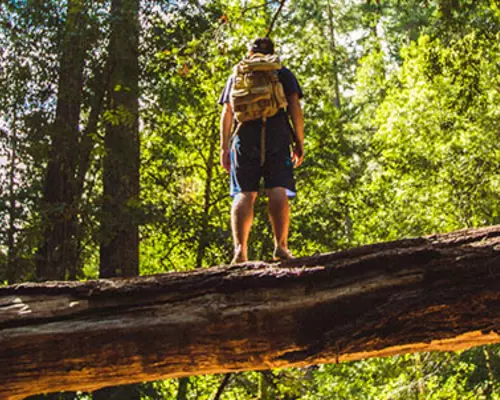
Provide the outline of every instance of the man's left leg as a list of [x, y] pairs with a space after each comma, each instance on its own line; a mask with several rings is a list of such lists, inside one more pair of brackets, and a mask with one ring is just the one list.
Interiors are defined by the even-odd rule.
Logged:
[[248, 239], [254, 215], [254, 204], [257, 196], [257, 192], [242, 192], [235, 195], [232, 206], [231, 213], [231, 222], [234, 245], [234, 255], [231, 264], [234, 264], [248, 261]]
[[273, 187], [275, 188], [265, 189], [268, 197], [268, 211], [273, 231], [275, 248], [273, 256], [274, 259], [287, 259], [292, 258], [291, 252], [288, 249], [289, 214], [289, 203], [285, 187]]

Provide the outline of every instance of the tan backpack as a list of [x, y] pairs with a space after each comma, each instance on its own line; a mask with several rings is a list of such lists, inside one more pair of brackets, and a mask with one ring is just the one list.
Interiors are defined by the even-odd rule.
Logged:
[[252, 120], [263, 119], [273, 116], [282, 108], [287, 107], [287, 102], [283, 87], [278, 77], [278, 71], [282, 68], [278, 55], [266, 55], [257, 53], [245, 58], [234, 67], [234, 78], [230, 101], [237, 121], [241, 123]]
[[234, 133], [236, 136], [244, 122], [260, 119], [262, 120], [261, 135], [261, 166], [265, 161], [265, 133], [266, 119], [277, 114], [280, 109], [287, 107], [287, 101], [283, 86], [278, 76], [278, 71], [282, 68], [278, 55], [255, 53], [245, 58], [234, 67], [234, 77], [230, 100], [238, 125]]

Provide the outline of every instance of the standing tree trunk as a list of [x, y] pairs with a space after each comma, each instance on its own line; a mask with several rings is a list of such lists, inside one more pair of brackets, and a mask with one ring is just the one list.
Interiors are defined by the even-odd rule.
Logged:
[[[107, 94], [107, 109], [105, 147], [106, 151], [103, 174], [104, 191], [103, 196], [103, 210], [101, 222], [100, 267], [100, 276], [105, 278], [121, 276], [137, 276], [139, 272], [139, 238], [137, 212], [139, 203], [139, 154], [138, 101], [139, 91], [138, 87], [139, 73], [138, 53], [139, 49], [139, 22], [138, 18], [139, 6], [138, 0], [112, 0], [111, 9], [111, 35], [108, 54], [109, 82]], [[93, 393], [93, 399], [98, 400], [120, 399], [131, 400], [140, 399], [139, 385], [117, 387], [109, 387]]]
[[188, 386], [189, 386], [190, 378], [188, 377], [183, 377], [178, 380], [178, 388], [177, 393], [176, 400], [187, 400]]
[[[56, 113], [55, 120], [50, 133], [51, 145], [43, 189], [43, 202], [44, 230], [42, 242], [37, 252], [37, 266], [36, 275], [39, 280], [62, 280], [75, 277], [73, 271], [78, 262], [78, 218], [77, 214], [79, 197], [76, 192], [76, 166], [80, 155], [79, 150], [81, 96], [83, 85], [83, 74], [86, 51], [89, 45], [86, 34], [87, 18], [85, 0], [68, 0], [67, 17], [60, 64]], [[44, 396], [36, 396], [32, 399], [61, 400], [75, 398], [73, 393], [63, 393]]]
[[[205, 259], [206, 249], [209, 243], [207, 236], [210, 219], [211, 198], [212, 192], [212, 185], [215, 163], [216, 146], [219, 139], [217, 134], [211, 136], [210, 139], [208, 154], [205, 164], [206, 179], [205, 184], [203, 208], [203, 213], [198, 238], [197, 254], [195, 268], [202, 268], [204, 259]], [[176, 400], [186, 400], [188, 395], [188, 391], [190, 380], [189, 376], [178, 379], [178, 387]], [[212, 127], [216, 127], [216, 120], [212, 121], [212, 118], [209, 123]], [[218, 131], [215, 129], [210, 129], [207, 131], [216, 132]]]
[[[203, 207], [203, 213], [198, 238], [198, 242], [197, 255], [195, 267], [200, 268], [202, 267], [206, 252], [206, 249], [209, 242], [207, 237], [210, 218], [209, 215], [211, 204], [212, 183], [214, 171], [214, 164], [216, 144], [218, 143], [218, 136], [213, 134], [210, 138], [209, 148], [205, 166], [206, 176]], [[176, 400], [186, 400], [187, 398], [190, 379], [189, 377], [183, 377], [178, 380], [178, 387]], [[212, 129], [212, 133], [217, 131]]]
[[[75, 178], [75, 201], [78, 205], [78, 211], [82, 213], [85, 184], [85, 179], [91, 163], [91, 155], [96, 143], [94, 137], [98, 130], [98, 125], [102, 112], [107, 83], [107, 71], [105, 67], [101, 69], [97, 68], [94, 74], [94, 78], [92, 82], [89, 86], [93, 93], [90, 102], [90, 110], [86, 127], [83, 132], [79, 145], [79, 156]], [[81, 255], [83, 250], [84, 228], [84, 222], [77, 224], [77, 229], [75, 234], [77, 247], [77, 258], [76, 262], [69, 271], [69, 280], [75, 280], [81, 271], [82, 263], [82, 259]]]
[[335, 94], [334, 103], [335, 107], [340, 111], [341, 107], [339, 78], [338, 67], [338, 63], [337, 59], [338, 57], [336, 45], [335, 30], [334, 24], [332, 7], [329, 1], [328, 3], [328, 23], [330, 48], [333, 56], [333, 66], [334, 82], [333, 82]]
[[75, 235], [77, 228], [77, 217], [75, 201], [75, 171], [78, 152], [79, 127], [84, 61], [87, 43], [85, 39], [86, 17], [84, 0], [69, 0], [65, 34], [62, 45], [56, 114], [51, 134], [51, 146], [43, 190], [44, 229], [43, 242], [38, 250], [37, 273], [37, 278], [41, 280], [65, 279], [77, 259], [77, 247]]
[[17, 160], [17, 146], [18, 142], [17, 131], [17, 108], [14, 111], [13, 121], [10, 140], [10, 146], [11, 146], [9, 158], [9, 197], [8, 220], [7, 245], [8, 246], [7, 253], [7, 271], [6, 276], [7, 280], [11, 285], [15, 280], [15, 266], [17, 255], [15, 244], [15, 236], [17, 212], [17, 199], [15, 187], [16, 182]]
[[109, 79], [105, 147], [106, 151], [103, 175], [104, 184], [103, 211], [101, 223], [100, 277], [129, 276], [138, 276], [138, 235], [137, 208], [139, 200], [139, 146], [138, 123], [138, 80], [139, 76], [138, 49], [139, 24], [138, 19], [138, 0], [113, 0], [111, 8], [111, 35], [109, 47]]
[[[208, 154], [205, 167], [206, 175], [202, 221], [200, 230], [197, 253], [196, 268], [202, 267], [205, 256], [206, 248], [209, 243], [207, 236], [210, 219], [210, 214], [213, 176], [214, 172], [216, 148], [218, 141], [218, 135], [211, 135], [210, 140]], [[217, 132], [217, 130], [213, 128], [212, 132]], [[213, 125], [215, 127], [215, 120]]]

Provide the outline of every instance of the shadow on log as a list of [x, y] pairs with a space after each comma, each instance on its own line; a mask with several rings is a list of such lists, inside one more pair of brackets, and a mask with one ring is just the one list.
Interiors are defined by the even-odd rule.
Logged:
[[72, 282], [28, 283], [0, 288], [0, 398], [17, 399], [36, 393], [74, 390], [91, 391], [106, 386], [201, 374], [287, 367], [361, 359], [419, 351], [456, 350], [483, 344], [500, 342], [500, 301], [500, 226], [365, 246], [340, 252], [270, 264], [260, 262], [218, 267], [186, 273], [175, 273], [137, 278]]

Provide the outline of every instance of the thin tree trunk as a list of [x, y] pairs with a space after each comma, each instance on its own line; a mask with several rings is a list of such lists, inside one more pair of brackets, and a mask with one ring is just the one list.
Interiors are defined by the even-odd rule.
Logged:
[[77, 227], [77, 219], [75, 201], [75, 179], [76, 161], [79, 155], [78, 148], [81, 95], [83, 83], [83, 72], [86, 49], [85, 31], [86, 27], [86, 13], [84, 0], [69, 0], [65, 35], [60, 66], [56, 115], [51, 134], [52, 141], [44, 185], [43, 198], [45, 216], [44, 220], [45, 228], [42, 243], [37, 254], [37, 278], [41, 280], [66, 279], [69, 271], [75, 265], [77, 257], [76, 252], [77, 246], [75, 238]]
[[216, 151], [216, 145], [218, 142], [218, 137], [212, 134], [206, 166], [206, 174], [207, 176], [205, 186], [204, 199], [202, 223], [199, 235], [199, 243], [197, 253], [196, 267], [198, 268], [202, 266], [204, 260], [206, 248], [208, 244], [208, 240], [207, 238], [210, 219], [211, 194], [214, 169], [214, 162]]
[[259, 400], [271, 400], [270, 386], [267, 378], [266, 373], [269, 371], [261, 371], [259, 375], [259, 378], [258, 396], [257, 396]]
[[[95, 145], [95, 141], [94, 136], [98, 129], [98, 125], [103, 106], [104, 98], [108, 81], [108, 76], [106, 68], [102, 71], [96, 71], [92, 86], [93, 94], [90, 104], [90, 111], [86, 127], [81, 138], [79, 145], [79, 151], [80, 155], [78, 161], [75, 181], [75, 201], [78, 205], [78, 211], [82, 210], [82, 201], [84, 189], [85, 178], [89, 168], [91, 155]], [[75, 264], [69, 269], [69, 279], [72, 280], [76, 279], [81, 269], [81, 258], [83, 234], [81, 224], [77, 224], [75, 238], [77, 248]]]
[[415, 390], [417, 400], [421, 399], [425, 399], [425, 380], [424, 382], [425, 376], [423, 370], [422, 362], [420, 353], [416, 353], [414, 357], [415, 369], [416, 391]]
[[228, 384], [229, 384], [232, 374], [230, 373], [226, 373], [228, 374], [225, 374], [223, 379], [216, 392], [212, 400], [219, 400]]
[[187, 396], [189, 383], [190, 379], [189, 377], [183, 377], [178, 380], [179, 382], [176, 400], [187, 400]]
[[336, 108], [340, 111], [341, 110], [340, 89], [339, 80], [338, 61], [338, 57], [336, 45], [335, 30], [334, 24], [333, 13], [330, 1], [328, 3], [328, 24], [330, 39], [329, 37], [330, 47], [331, 51], [333, 55], [333, 72], [334, 80], [333, 85], [335, 93], [334, 104]]
[[108, 121], [106, 125], [104, 171], [103, 215], [101, 220], [100, 277], [129, 276], [138, 276], [139, 250], [138, 218], [139, 194], [139, 145], [138, 122], [138, 82], [139, 76], [138, 53], [139, 26], [138, 17], [138, 0], [113, 0], [111, 7], [111, 35], [109, 49], [109, 60], [110, 82], [107, 98]]
[[496, 381], [495, 376], [495, 374], [492, 366], [491, 359], [489, 351], [486, 347], [483, 347], [483, 354], [485, 359], [485, 363], [488, 371], [488, 378], [489, 378], [486, 386], [485, 393], [486, 397], [489, 398], [494, 388], [494, 382]]
[[[200, 230], [197, 254], [196, 268], [202, 268], [208, 243], [207, 237], [208, 233], [208, 227], [210, 219], [209, 217], [211, 202], [210, 203], [213, 175], [215, 151], [216, 145], [218, 142], [218, 137], [212, 134], [206, 166], [206, 172], [207, 176], [205, 184], [204, 200], [202, 222]], [[179, 378], [179, 386], [177, 394], [177, 400], [186, 400], [187, 398], [189, 383], [190, 379], [189, 377]]]
[[8, 222], [7, 245], [8, 246], [7, 253], [7, 272], [6, 277], [8, 282], [11, 284], [15, 282], [15, 262], [17, 257], [15, 243], [15, 236], [17, 212], [15, 181], [17, 165], [17, 113], [14, 109], [14, 114], [10, 142], [11, 150], [9, 158], [10, 165], [9, 172], [9, 201]]
[[95, 144], [93, 137], [97, 132], [98, 128], [98, 125], [103, 105], [106, 88], [109, 82], [108, 72], [106, 68], [101, 71], [97, 71], [92, 85], [93, 93], [90, 106], [90, 111], [88, 121], [80, 142], [80, 147], [81, 155], [78, 161], [76, 179], [76, 193], [81, 196], [83, 192], [85, 177], [88, 171], [90, 161], [90, 157]]

